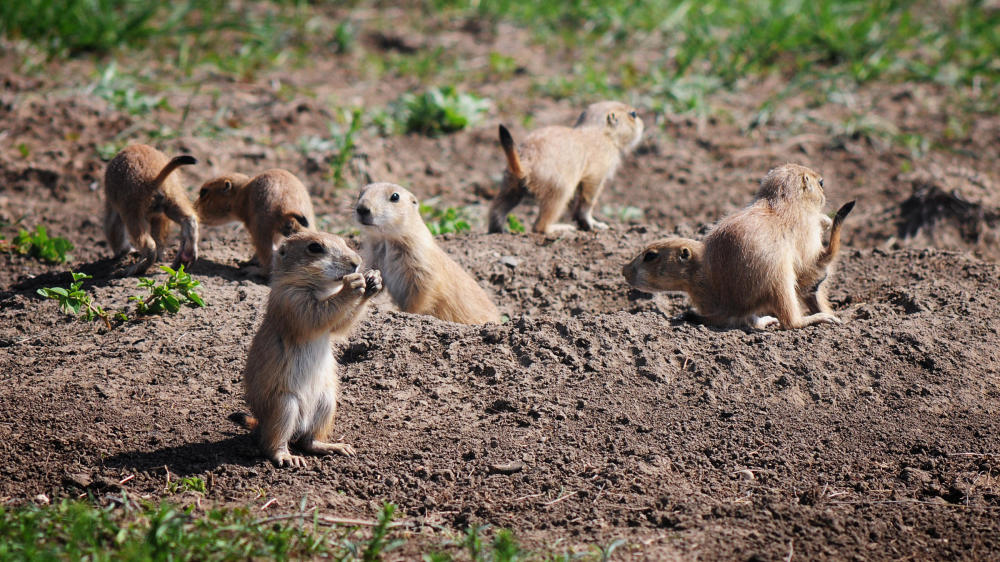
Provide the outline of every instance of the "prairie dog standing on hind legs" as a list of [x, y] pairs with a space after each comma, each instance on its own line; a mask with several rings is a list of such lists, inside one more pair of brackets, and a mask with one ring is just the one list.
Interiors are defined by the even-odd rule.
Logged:
[[140, 259], [125, 271], [126, 275], [142, 274], [163, 257], [169, 226], [168, 218], [181, 226], [181, 243], [172, 266], [176, 269], [181, 264], [189, 264], [197, 260], [198, 222], [196, 212], [173, 172], [180, 166], [197, 164], [197, 160], [187, 154], [168, 159], [162, 152], [148, 145], [136, 144], [124, 148], [108, 163], [105, 174], [105, 196], [104, 229], [110, 247], [116, 259], [124, 257], [129, 251], [129, 241], [140, 252]]
[[231, 174], [212, 179], [201, 186], [195, 207], [203, 224], [213, 226], [239, 221], [243, 223], [250, 234], [255, 250], [255, 256], [264, 275], [268, 275], [274, 249], [281, 239], [301, 230], [315, 229], [316, 221], [308, 190], [296, 176], [283, 169], [270, 169], [252, 178], [242, 174]]
[[327, 442], [335, 417], [339, 384], [336, 361], [331, 351], [331, 337], [345, 337], [361, 316], [366, 303], [382, 289], [380, 273], [374, 269], [360, 274], [361, 258], [337, 235], [309, 231], [297, 233], [285, 239], [276, 253], [270, 282], [271, 290], [264, 319], [251, 345], [244, 373], [245, 398], [254, 416], [235, 414], [229, 418], [254, 432], [262, 452], [278, 466], [306, 466], [305, 458], [290, 453], [289, 444], [306, 453], [322, 455], [336, 453], [353, 456], [354, 449], [348, 444]]
[[518, 205], [526, 194], [531, 193], [539, 201], [539, 215], [533, 227], [533, 232], [547, 234], [560, 230], [569, 230], [572, 226], [554, 223], [568, 206], [580, 230], [605, 229], [607, 225], [593, 219], [592, 210], [604, 186], [614, 175], [624, 156], [638, 144], [644, 129], [644, 123], [634, 108], [619, 102], [606, 101], [590, 105], [580, 116], [575, 127], [551, 126], [532, 131], [517, 148], [510, 133], [502, 124], [499, 128], [500, 141], [507, 160], [507, 166], [499, 193], [489, 208], [489, 233], [502, 232], [509, 212]]
[[357, 221], [362, 227], [362, 253], [368, 266], [381, 270], [386, 288], [400, 309], [405, 312], [431, 315], [446, 321], [469, 324], [500, 323], [500, 315], [494, 304], [475, 280], [440, 248], [420, 216], [418, 202], [414, 195], [400, 186], [389, 183], [373, 183], [362, 188], [355, 208]]
[[[653, 243], [623, 268], [623, 274], [631, 285], [646, 291], [674, 290], [687, 292], [699, 313], [708, 324], [723, 327], [749, 327], [760, 329], [777, 322], [785, 329], [799, 328], [818, 323], [841, 323], [827, 303], [823, 283], [839, 249], [841, 225], [854, 203], [843, 205], [832, 224], [829, 245], [823, 249], [822, 232], [829, 219], [820, 212], [825, 202], [822, 178], [809, 168], [790, 164], [773, 169], [764, 179], [755, 201], [747, 207], [723, 219], [709, 233], [703, 242], [682, 238], [669, 238]], [[809, 314], [803, 316], [803, 304]]]

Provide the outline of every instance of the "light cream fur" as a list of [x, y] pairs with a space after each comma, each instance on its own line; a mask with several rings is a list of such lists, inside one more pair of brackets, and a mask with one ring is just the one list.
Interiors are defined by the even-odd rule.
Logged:
[[575, 127], [551, 126], [535, 130], [516, 146], [507, 129], [500, 125], [501, 144], [508, 163], [499, 194], [492, 202], [489, 213], [489, 232], [502, 232], [508, 214], [530, 192], [539, 203], [539, 215], [533, 227], [533, 232], [546, 234], [561, 230], [572, 229], [570, 225], [555, 223], [566, 209], [570, 209], [573, 219], [581, 230], [605, 229], [607, 225], [594, 219], [592, 213], [598, 197], [621, 163], [624, 156], [635, 148], [642, 136], [645, 125], [634, 108], [620, 102], [606, 101], [590, 105], [580, 116]]
[[355, 209], [355, 218], [361, 226], [363, 239], [361, 251], [367, 265], [381, 270], [385, 286], [399, 308], [405, 312], [431, 315], [443, 320], [467, 324], [500, 323], [499, 311], [478, 283], [440, 248], [420, 216], [418, 201], [414, 195], [400, 186], [389, 183], [373, 183], [362, 188]]

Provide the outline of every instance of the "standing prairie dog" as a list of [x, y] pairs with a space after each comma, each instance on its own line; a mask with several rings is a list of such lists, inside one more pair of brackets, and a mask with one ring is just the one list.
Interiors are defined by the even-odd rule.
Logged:
[[158, 150], [148, 145], [136, 144], [124, 148], [107, 165], [105, 176], [105, 199], [104, 228], [107, 239], [116, 259], [124, 257], [129, 251], [129, 241], [140, 253], [140, 259], [126, 270], [125, 275], [142, 274], [163, 257], [169, 226], [168, 218], [181, 226], [181, 243], [172, 266], [176, 269], [181, 264], [189, 264], [197, 260], [198, 221], [196, 213], [183, 188], [172, 172], [181, 166], [197, 164], [197, 159], [188, 155], [177, 156], [171, 159]]
[[500, 141], [507, 160], [507, 166], [499, 194], [492, 202], [489, 213], [489, 232], [502, 232], [509, 212], [530, 192], [539, 201], [539, 215], [533, 227], [533, 232], [545, 234], [573, 228], [569, 225], [555, 223], [568, 205], [579, 228], [583, 230], [604, 229], [607, 225], [592, 218], [592, 210], [604, 186], [614, 175], [624, 156], [638, 144], [644, 129], [644, 123], [634, 108], [620, 102], [606, 101], [590, 105], [580, 116], [575, 127], [551, 126], [535, 130], [516, 148], [510, 132], [501, 124], [499, 128]]
[[[799, 328], [818, 323], [841, 323], [829, 308], [822, 285], [830, 264], [839, 249], [841, 224], [854, 203], [844, 205], [832, 223], [829, 246], [823, 249], [822, 232], [829, 220], [820, 212], [825, 201], [822, 177], [803, 166], [788, 164], [770, 171], [764, 179], [755, 201], [747, 207], [723, 219], [709, 233], [703, 242], [682, 238], [669, 238], [653, 243], [623, 268], [623, 273], [629, 283], [642, 290], [652, 291], [669, 290], [686, 291], [706, 323], [718, 326], [763, 328], [776, 322], [786, 329]], [[810, 315], [803, 316], [803, 303]]]
[[500, 323], [499, 311], [478, 283], [440, 248], [420, 216], [417, 198], [406, 189], [392, 183], [373, 183], [362, 188], [355, 208], [357, 221], [362, 227], [362, 255], [369, 266], [381, 270], [386, 288], [400, 309], [405, 312], [431, 315], [446, 321], [469, 324]]
[[244, 372], [244, 384], [247, 402], [254, 416], [234, 414], [231, 419], [254, 431], [262, 452], [278, 466], [305, 466], [305, 458], [290, 453], [289, 444], [306, 453], [322, 455], [336, 453], [353, 456], [354, 449], [348, 444], [327, 442], [335, 417], [339, 383], [336, 361], [331, 350], [331, 337], [346, 337], [354, 323], [359, 319], [368, 301], [382, 289], [379, 271], [358, 272], [362, 259], [340, 237], [330, 234], [308, 231], [294, 234], [283, 241], [276, 253], [270, 281], [271, 290], [264, 319], [251, 345]]
[[218, 177], [207, 182], [201, 187], [195, 207], [203, 224], [213, 226], [239, 221], [243, 223], [250, 234], [255, 250], [255, 256], [264, 275], [268, 274], [274, 249], [281, 239], [301, 230], [315, 228], [316, 221], [308, 190], [297, 177], [284, 169], [270, 169], [252, 178], [242, 174], [231, 174]]

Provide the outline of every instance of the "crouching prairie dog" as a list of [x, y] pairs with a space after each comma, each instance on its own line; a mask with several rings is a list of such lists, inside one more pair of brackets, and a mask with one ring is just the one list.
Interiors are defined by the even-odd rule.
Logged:
[[214, 226], [238, 221], [243, 223], [250, 234], [255, 251], [255, 257], [264, 275], [269, 273], [273, 251], [282, 239], [298, 231], [315, 228], [316, 221], [308, 190], [297, 177], [284, 169], [269, 169], [252, 178], [237, 173], [220, 176], [207, 182], [201, 187], [195, 207], [203, 225]]
[[285, 239], [276, 252], [270, 282], [271, 290], [264, 319], [251, 345], [243, 375], [247, 403], [253, 415], [233, 414], [230, 419], [254, 431], [262, 452], [278, 466], [306, 466], [305, 458], [290, 453], [289, 444], [302, 452], [320, 455], [336, 453], [350, 456], [355, 452], [349, 444], [327, 442], [335, 417], [339, 383], [336, 361], [331, 350], [331, 338], [344, 338], [361, 316], [367, 302], [383, 288], [379, 271], [358, 272], [363, 260], [339, 236], [312, 231], [297, 233]]
[[431, 315], [446, 321], [468, 324], [500, 323], [499, 311], [478, 283], [439, 247], [419, 214], [418, 199], [403, 187], [389, 183], [373, 183], [362, 188], [355, 209], [356, 220], [362, 227], [362, 242], [361, 251], [368, 266], [381, 270], [385, 286], [399, 308], [405, 312]]
[[831, 221], [820, 212], [825, 201], [822, 178], [809, 168], [789, 164], [772, 170], [764, 179], [755, 201], [747, 207], [723, 219], [708, 233], [703, 242], [684, 238], [669, 238], [653, 243], [623, 268], [623, 274], [630, 284], [644, 291], [685, 291], [707, 324], [724, 327], [749, 327], [760, 329], [777, 322], [785, 329], [799, 328], [818, 323], [840, 323], [827, 302], [823, 283], [839, 250], [841, 225], [853, 206], [853, 201], [843, 206], [832, 223], [829, 244], [824, 248], [822, 242], [823, 227]]
[[137, 144], [124, 148], [108, 163], [105, 174], [105, 195], [104, 228], [109, 245], [116, 259], [121, 259], [130, 251], [130, 245], [139, 251], [140, 259], [124, 271], [126, 275], [142, 274], [163, 257], [171, 220], [181, 225], [181, 243], [172, 265], [176, 269], [182, 264], [189, 264], [197, 260], [198, 222], [197, 215], [183, 188], [173, 172], [180, 166], [197, 164], [197, 159], [188, 155], [177, 156], [171, 159], [157, 149], [147, 145]]
[[533, 227], [533, 232], [545, 234], [573, 227], [555, 222], [569, 205], [573, 219], [581, 230], [605, 229], [607, 225], [594, 219], [591, 212], [605, 185], [614, 175], [624, 156], [638, 144], [644, 129], [644, 123], [634, 108], [620, 102], [606, 101], [590, 105], [580, 116], [575, 127], [551, 126], [532, 131], [518, 147], [504, 125], [499, 126], [500, 142], [507, 160], [507, 166], [499, 193], [492, 203], [489, 212], [489, 229], [491, 233], [503, 231], [507, 215], [530, 192], [539, 202], [539, 215]]

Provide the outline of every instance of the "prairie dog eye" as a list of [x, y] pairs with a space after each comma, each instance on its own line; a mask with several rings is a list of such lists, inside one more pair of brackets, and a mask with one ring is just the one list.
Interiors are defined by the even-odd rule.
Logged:
[[400, 198], [399, 193], [394, 192], [390, 197], [390, 201], [394, 203], [399, 201]]
[[307, 251], [312, 254], [321, 254], [325, 253], [324, 247], [320, 244], [316, 242], [312, 242], [307, 247]]
[[206, 188], [201, 188], [199, 192], [199, 197], [205, 197], [208, 192], [208, 189]]
[[658, 258], [659, 254], [656, 250], [649, 250], [644, 254], [643, 259], [644, 262], [649, 262], [654, 260]]
[[824, 187], [824, 181], [821, 177], [819, 180], [819, 184], [821, 188]]
[[635, 110], [629, 112], [629, 116], [634, 119], [637, 118], [637, 111], [633, 111]]

